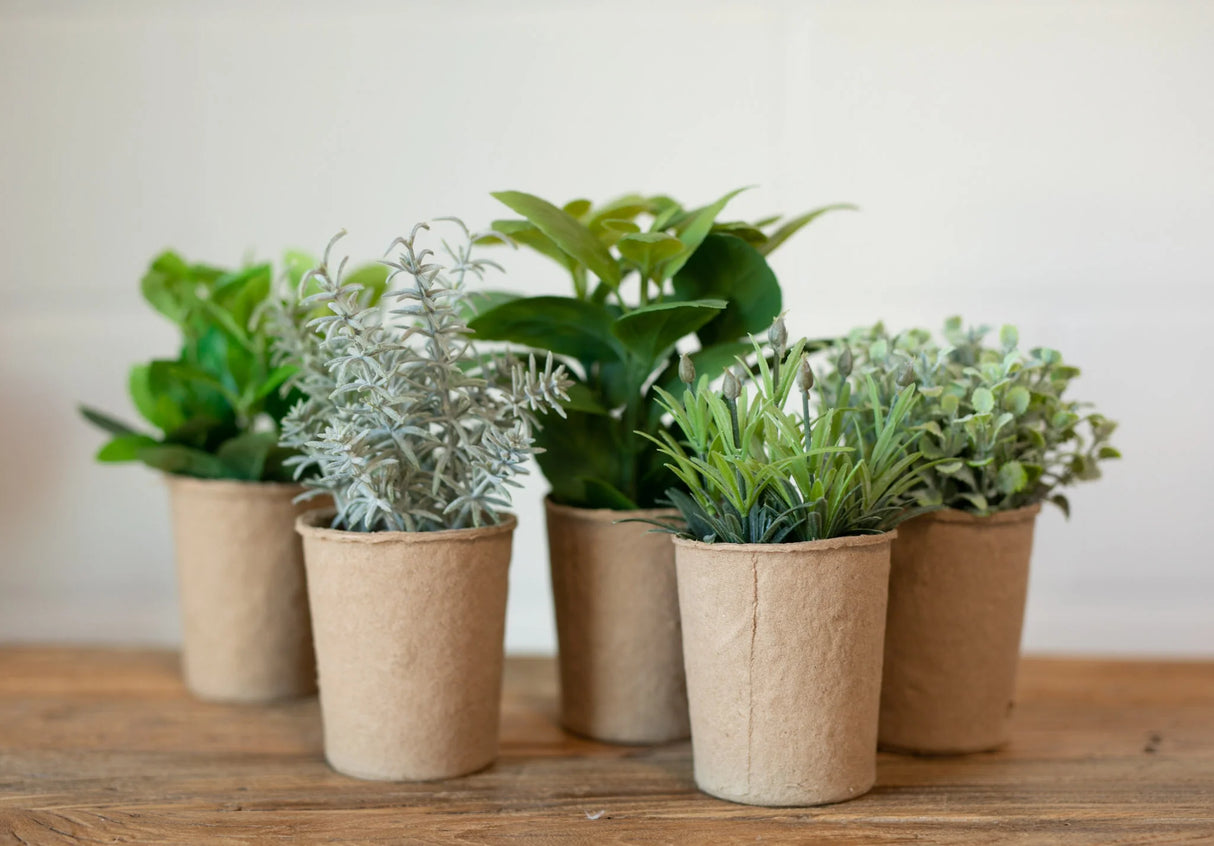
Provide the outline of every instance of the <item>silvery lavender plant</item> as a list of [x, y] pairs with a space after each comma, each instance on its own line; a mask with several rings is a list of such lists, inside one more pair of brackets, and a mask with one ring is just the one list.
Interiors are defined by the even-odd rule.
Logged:
[[466, 284], [497, 265], [472, 256], [474, 237], [459, 220], [441, 219], [458, 230], [458, 241], [442, 240], [442, 258], [418, 243], [431, 226], [423, 222], [391, 244], [384, 263], [389, 269], [388, 291], [377, 299], [375, 290], [343, 281], [345, 258], [334, 268], [331, 253], [344, 232], [332, 238], [319, 265], [307, 273], [295, 291], [285, 291], [277, 306], [277, 348], [281, 362], [298, 368], [290, 383], [304, 395], [282, 421], [282, 443], [301, 452], [291, 463], [314, 495], [330, 493], [338, 510], [332, 526], [351, 531], [426, 531], [495, 525], [531, 455], [537, 412], [555, 411], [562, 416], [570, 378], [549, 356], [542, 369], [533, 357], [525, 364], [509, 354], [480, 355], [470, 340], [466, 318], [472, 311]]

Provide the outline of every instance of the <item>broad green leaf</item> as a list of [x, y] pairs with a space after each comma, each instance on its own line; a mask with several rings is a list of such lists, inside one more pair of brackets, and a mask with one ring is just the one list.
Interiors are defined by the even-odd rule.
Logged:
[[1001, 465], [997, 473], [996, 482], [997, 490], [1006, 495], [1017, 493], [1024, 489], [1028, 481], [1028, 475], [1019, 461], [1013, 460]]
[[611, 327], [612, 332], [625, 348], [651, 371], [678, 340], [702, 327], [728, 304], [722, 299], [704, 299], [694, 301], [661, 303], [638, 308], [617, 319]]
[[[558, 263], [568, 271], [572, 272], [573, 268], [577, 265], [577, 261], [558, 247], [555, 242], [541, 231], [533, 224], [525, 220], [495, 220], [490, 228], [517, 243], [528, 247]], [[480, 238], [476, 243], [501, 243], [500, 239], [490, 235]]]
[[152, 388], [152, 364], [139, 364], [131, 368], [128, 383], [129, 391], [133, 402], [140, 414], [150, 423], [157, 428], [167, 432], [177, 428], [185, 422], [186, 416], [178, 404], [169, 396]]
[[1011, 388], [1004, 397], [1004, 407], [1017, 416], [1024, 414], [1028, 407], [1031, 399], [1030, 392], [1023, 386], [1018, 385]]
[[181, 324], [185, 318], [194, 295], [191, 289], [191, 272], [189, 266], [174, 252], [166, 251], [155, 258], [140, 282], [142, 295], [151, 306], [177, 324]]
[[545, 296], [515, 299], [488, 310], [470, 321], [469, 326], [478, 337], [487, 340], [506, 341], [590, 361], [611, 361], [620, 359], [620, 350], [612, 336], [612, 313], [603, 306], [569, 297]]
[[712, 204], [691, 212], [688, 217], [677, 229], [678, 237], [687, 250], [681, 255], [672, 259], [662, 270], [662, 280], [669, 279], [680, 271], [709, 235], [716, 218], [732, 198], [752, 187], [748, 186], [729, 192]]
[[1018, 331], [1015, 326], [1009, 325], [1003, 325], [1000, 331], [1000, 341], [1004, 352], [1009, 353], [1017, 347], [1019, 340]]
[[510, 292], [490, 290], [476, 290], [468, 292], [458, 305], [460, 315], [465, 321], [469, 321], [477, 316], [505, 303], [520, 299], [519, 295]]
[[604, 225], [607, 220], [631, 220], [640, 215], [654, 210], [653, 201], [638, 194], [628, 194], [611, 200], [596, 208], [592, 209], [590, 218], [587, 222], [587, 227], [594, 236], [599, 236]]
[[756, 247], [766, 242], [768, 236], [754, 225], [739, 221], [726, 223], [716, 223], [712, 226], [711, 233], [732, 235], [741, 238]]
[[167, 473], [205, 478], [226, 478], [230, 476], [230, 471], [225, 463], [221, 461], [215, 456], [197, 449], [179, 445], [157, 445], [145, 446], [138, 451], [138, 458], [146, 464]]
[[585, 479], [597, 479], [628, 495], [629, 475], [635, 471], [623, 437], [621, 421], [611, 416], [568, 411], [566, 420], [559, 425], [546, 426], [536, 433], [536, 445], [544, 450], [535, 457], [551, 487], [551, 498], [561, 504], [585, 507], [589, 502]]
[[565, 211], [534, 195], [516, 191], [493, 192], [494, 197], [528, 220], [547, 236], [563, 251], [584, 265], [602, 281], [612, 287], [618, 287], [621, 277], [619, 267], [607, 248], [592, 233], [587, 227]]
[[583, 507], [608, 509], [621, 511], [634, 510], [640, 506], [608, 482], [595, 478], [582, 477], [580, 480], [583, 485], [585, 493]]
[[758, 247], [759, 251], [764, 255], [770, 254], [801, 229], [821, 216], [831, 211], [840, 210], [858, 210], [856, 206], [849, 204], [834, 204], [816, 209], [789, 220], [777, 228], [763, 244]]
[[149, 436], [136, 434], [119, 435], [103, 445], [96, 455], [96, 460], [101, 462], [112, 463], [134, 461], [139, 459], [139, 451], [143, 448], [157, 445], [157, 441]]
[[994, 407], [994, 398], [992, 392], [988, 389], [984, 387], [978, 387], [974, 391], [971, 397], [971, 404], [977, 413], [984, 414], [991, 412]]
[[656, 269], [663, 263], [681, 254], [685, 249], [683, 244], [679, 239], [661, 232], [638, 233], [623, 234], [617, 243], [617, 248], [622, 256], [637, 266], [644, 279], [651, 280], [657, 277]]
[[[607, 415], [609, 411], [601, 402], [597, 394], [584, 384], [580, 382], [576, 382], [567, 389], [569, 400], [564, 406], [565, 411], [576, 411], [591, 414]], [[551, 425], [562, 425], [555, 423]]]
[[[753, 345], [745, 341], [736, 341], [706, 347], [690, 354], [697, 378], [704, 377], [711, 381], [721, 375], [727, 367], [734, 365], [739, 358], [745, 359], [755, 351]], [[671, 394], [679, 397], [683, 385], [678, 375], [678, 362], [674, 361], [658, 380], [656, 385]], [[656, 403], [651, 403], [652, 409], [657, 416], [661, 416], [661, 407]]]
[[589, 199], [579, 198], [568, 202], [562, 207], [564, 211], [573, 217], [582, 220], [592, 207], [592, 203]]
[[255, 482], [260, 479], [270, 451], [277, 446], [276, 434], [269, 432], [247, 432], [225, 442], [218, 449], [216, 457], [228, 467], [233, 478]]
[[754, 248], [741, 239], [726, 235], [709, 235], [674, 278], [674, 290], [677, 297], [687, 300], [718, 298], [728, 300], [728, 307], [701, 330], [699, 336], [704, 347], [731, 341], [767, 330], [781, 310], [782, 298], [778, 280], [762, 255]]
[[222, 275], [217, 281], [211, 295], [211, 300], [230, 315], [234, 324], [246, 332], [250, 330], [250, 318], [256, 306], [265, 300], [271, 288], [272, 272], [270, 265], [262, 264]]
[[1057, 506], [1063, 513], [1069, 520], [1070, 514], [1070, 506], [1068, 498], [1061, 494], [1056, 494], [1050, 497], [1050, 502]]
[[343, 279], [343, 284], [357, 285], [363, 288], [366, 304], [374, 304], [378, 302], [388, 287], [389, 268], [381, 264], [366, 264], [347, 274]]
[[1097, 459], [1118, 459], [1122, 457], [1120, 452], [1115, 447], [1105, 445], [1101, 447], [1097, 453]]

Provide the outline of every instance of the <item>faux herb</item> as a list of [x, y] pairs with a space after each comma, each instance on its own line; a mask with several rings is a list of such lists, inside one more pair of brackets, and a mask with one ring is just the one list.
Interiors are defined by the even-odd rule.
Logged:
[[[272, 286], [272, 270], [268, 263], [231, 270], [188, 262], [172, 251], [157, 256], [141, 281], [144, 300], [179, 327], [182, 345], [176, 358], [155, 360], [132, 367], [127, 385], [136, 410], [158, 433], [143, 432], [102, 412], [82, 406], [83, 416], [112, 436], [96, 456], [102, 462], [140, 461], [154, 468], [174, 474], [253, 481], [290, 479], [290, 473], [282, 464], [288, 453], [278, 446], [278, 424], [292, 400], [281, 389], [292, 368], [273, 367], [264, 306]], [[385, 278], [385, 269], [370, 268], [360, 271], [370, 285]], [[288, 255], [288, 274], [300, 262], [299, 254]]]
[[557, 262], [570, 274], [573, 296], [502, 297], [470, 323], [479, 338], [507, 341], [560, 355], [574, 378], [567, 422], [536, 435], [545, 451], [537, 457], [556, 502], [575, 506], [629, 509], [655, 506], [676, 480], [660, 458], [635, 432], [656, 436], [665, 430], [655, 391], [678, 389], [676, 344], [695, 333], [699, 349], [690, 355], [701, 374], [714, 376], [750, 349], [747, 334], [762, 332], [781, 311], [781, 290], [765, 256], [810, 222], [839, 205], [822, 208], [783, 222], [776, 216], [752, 223], [717, 220], [737, 190], [706, 206], [689, 209], [669, 197], [630, 195], [595, 207], [589, 200], [575, 200], [559, 207], [531, 194], [510, 190], [492, 195], [522, 218], [494, 221], [493, 230]]
[[[673, 487], [666, 494], [682, 516], [684, 526], [656, 524], [681, 536], [709, 543], [788, 543], [888, 531], [914, 513], [913, 491], [920, 482], [915, 468], [920, 458], [916, 445], [919, 435], [907, 426], [920, 399], [913, 385], [900, 388], [885, 404], [876, 384], [866, 379], [863, 387], [870, 407], [862, 409], [849, 401], [849, 390], [836, 391], [838, 405], [823, 405], [814, 397], [815, 377], [802, 340], [786, 350], [784, 323], [777, 321], [770, 334], [771, 356], [754, 343], [756, 367], [739, 360], [736, 368], [726, 371], [720, 389], [713, 388], [705, 375], [697, 377], [690, 358], [682, 358], [680, 376], [687, 385], [680, 399], [658, 388], [659, 405], [672, 415], [680, 436], [664, 431], [649, 437], [685, 489]], [[785, 410], [794, 393], [794, 411]]]
[[882, 324], [854, 331], [830, 353], [835, 371], [877, 386], [874, 403], [886, 403], [906, 382], [915, 381], [924, 400], [914, 408], [911, 422], [923, 435], [920, 445], [925, 465], [917, 498], [923, 508], [949, 507], [983, 515], [1014, 509], [1049, 500], [1069, 515], [1069, 502], [1058, 490], [1078, 482], [1101, 477], [1099, 462], [1121, 456], [1109, 443], [1117, 424], [1065, 395], [1080, 369], [1066, 364], [1058, 350], [1041, 347], [1022, 352], [1016, 327], [1003, 326], [996, 345], [987, 344], [988, 327], [965, 330], [959, 317], [945, 321], [942, 345], [926, 330], [918, 328], [892, 335]]
[[532, 357], [527, 366], [508, 355], [477, 355], [465, 319], [471, 296], [465, 284], [495, 265], [473, 255], [472, 239], [461, 221], [447, 220], [460, 238], [442, 242], [442, 259], [418, 242], [430, 225], [420, 224], [390, 245], [388, 289], [375, 303], [377, 291], [343, 278], [344, 260], [334, 267], [331, 254], [340, 234], [329, 243], [321, 263], [305, 275], [296, 291], [287, 291], [277, 306], [280, 362], [293, 369], [289, 383], [303, 395], [283, 420], [283, 444], [301, 453], [288, 461], [314, 493], [330, 493], [337, 507], [333, 527], [354, 531], [424, 531], [494, 525], [510, 502], [509, 490], [532, 454], [537, 412], [561, 410], [570, 383], [563, 368], [549, 358], [542, 369]]

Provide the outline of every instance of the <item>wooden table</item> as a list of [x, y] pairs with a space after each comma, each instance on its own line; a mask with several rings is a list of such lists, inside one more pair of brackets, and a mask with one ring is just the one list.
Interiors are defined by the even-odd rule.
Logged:
[[319, 716], [315, 699], [265, 707], [213, 705], [195, 701], [183, 690], [170, 652], [0, 647], [0, 843], [45, 844], [163, 842], [233, 843], [728, 843], [782, 842], [1065, 843], [1214, 843], [1214, 663], [1028, 659], [1023, 664], [1014, 742], [1005, 751], [948, 759], [880, 755], [877, 788], [857, 801], [809, 809], [765, 809], [730, 804], [698, 793], [692, 781], [689, 743], [639, 749], [602, 745], [568, 736], [555, 725], [555, 673], [551, 659], [514, 658], [508, 662], [500, 762], [483, 773], [447, 782], [420, 784], [366, 783], [335, 774], [322, 760]]

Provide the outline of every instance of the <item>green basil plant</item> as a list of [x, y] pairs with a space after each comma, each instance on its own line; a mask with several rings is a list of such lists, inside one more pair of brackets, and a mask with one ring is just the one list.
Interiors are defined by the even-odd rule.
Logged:
[[656, 507], [678, 479], [638, 432], [654, 437], [666, 429], [657, 390], [675, 391], [679, 383], [677, 344], [695, 335], [697, 348], [689, 357], [701, 374], [711, 378], [752, 350], [748, 335], [765, 331], [782, 309], [781, 289], [766, 257], [795, 233], [827, 211], [850, 206], [826, 206], [788, 220], [772, 217], [752, 222], [718, 220], [736, 190], [705, 206], [690, 208], [667, 196], [628, 195], [597, 206], [582, 198], [559, 206], [527, 193], [506, 190], [492, 195], [520, 217], [494, 221], [487, 242], [522, 244], [554, 261], [569, 274], [573, 290], [570, 296], [515, 297], [501, 293], [486, 302], [469, 325], [479, 339], [506, 341], [560, 356], [576, 381], [569, 391], [568, 420], [537, 432], [538, 460], [556, 503], [623, 510]]
[[[144, 300], [179, 328], [181, 343], [177, 356], [134, 365], [129, 372], [128, 389], [136, 411], [156, 432], [140, 430], [96, 409], [81, 407], [81, 415], [111, 436], [96, 455], [100, 462], [138, 461], [164, 472], [203, 478], [251, 481], [289, 481], [292, 475], [282, 462], [293, 453], [278, 446], [280, 421], [300, 395], [283, 388], [295, 368], [273, 365], [270, 318], [265, 307], [272, 294], [273, 270], [268, 262], [230, 270], [188, 261], [168, 250], [153, 260], [140, 285]], [[359, 282], [382, 291], [388, 268], [370, 265], [351, 274]], [[305, 254], [287, 253], [284, 272], [296, 283], [314, 262]]]

